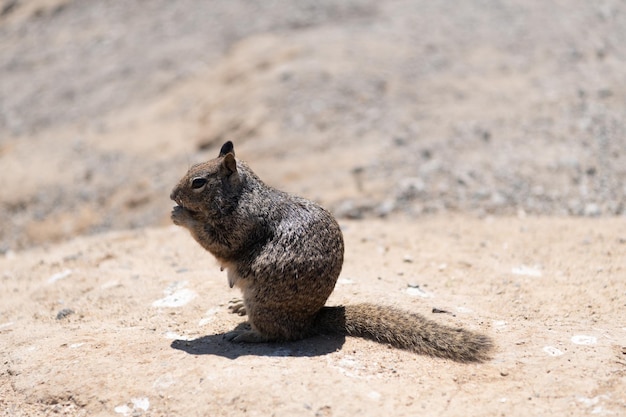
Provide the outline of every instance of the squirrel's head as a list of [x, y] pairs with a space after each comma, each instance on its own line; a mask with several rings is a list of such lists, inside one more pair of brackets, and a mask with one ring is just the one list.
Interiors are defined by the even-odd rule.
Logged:
[[171, 193], [170, 198], [183, 208], [193, 213], [202, 214], [209, 217], [223, 214], [227, 207], [235, 201], [241, 184], [241, 179], [236, 160], [233, 143], [229, 141], [223, 145], [217, 158], [209, 161], [192, 166]]

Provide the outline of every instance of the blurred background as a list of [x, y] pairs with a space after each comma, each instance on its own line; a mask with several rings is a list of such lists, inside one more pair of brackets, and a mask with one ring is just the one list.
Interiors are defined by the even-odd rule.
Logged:
[[279, 0], [258, 2], [246, 0], [214, 0], [210, 1], [0, 0], [0, 253], [53, 243], [73, 236], [110, 230], [169, 224], [169, 192], [191, 164], [213, 158], [225, 140], [234, 140], [236, 151], [268, 184], [319, 201], [340, 217], [361, 218], [405, 216], [414, 217], [451, 212], [472, 215], [626, 216], [626, 6], [623, 1], [472, 0], [468, 1]]

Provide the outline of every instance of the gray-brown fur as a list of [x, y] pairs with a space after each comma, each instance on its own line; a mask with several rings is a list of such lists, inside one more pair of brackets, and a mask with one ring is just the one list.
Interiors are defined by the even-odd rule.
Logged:
[[321, 333], [336, 333], [365, 338], [422, 354], [465, 362], [486, 360], [492, 347], [492, 342], [488, 337], [464, 329], [449, 327], [428, 319], [418, 313], [412, 313], [392, 307], [365, 303], [336, 307], [323, 307], [318, 316], [314, 328]]
[[226, 142], [215, 159], [192, 167], [170, 194], [177, 205], [172, 212], [173, 223], [188, 228], [194, 238], [227, 269], [229, 285], [242, 289], [244, 308], [237, 306], [236, 311], [247, 312], [252, 331], [232, 331], [225, 337], [236, 342], [258, 342], [302, 339], [316, 333], [335, 333], [364, 337], [419, 353], [465, 361], [478, 361], [486, 359], [492, 345], [489, 338], [464, 330], [447, 327], [426, 319], [422, 316], [393, 308], [369, 304], [360, 304], [343, 307], [323, 307], [333, 289], [342, 267], [344, 248], [341, 230], [331, 214], [311, 201], [276, 190], [263, 183], [243, 161], [236, 159], [232, 142]]

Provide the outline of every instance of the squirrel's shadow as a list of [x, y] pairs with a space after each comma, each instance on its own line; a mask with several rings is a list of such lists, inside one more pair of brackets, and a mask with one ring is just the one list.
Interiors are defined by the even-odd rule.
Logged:
[[[345, 336], [335, 335], [331, 336], [320, 335], [297, 341], [289, 342], [255, 343], [235, 343], [225, 340], [224, 333], [200, 337], [192, 340], [174, 340], [171, 344], [172, 348], [194, 355], [214, 355], [232, 359], [247, 355], [280, 357], [280, 356], [303, 357], [322, 356], [340, 350], [345, 341]], [[236, 329], [240, 328], [246, 324], [242, 323]]]

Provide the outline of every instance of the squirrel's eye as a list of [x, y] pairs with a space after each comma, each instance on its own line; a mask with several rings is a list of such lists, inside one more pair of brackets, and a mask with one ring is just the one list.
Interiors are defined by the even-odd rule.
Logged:
[[197, 177], [192, 180], [191, 185], [192, 189], [197, 189], [202, 188], [205, 184], [206, 186], [207, 181], [206, 179], [201, 177]]

